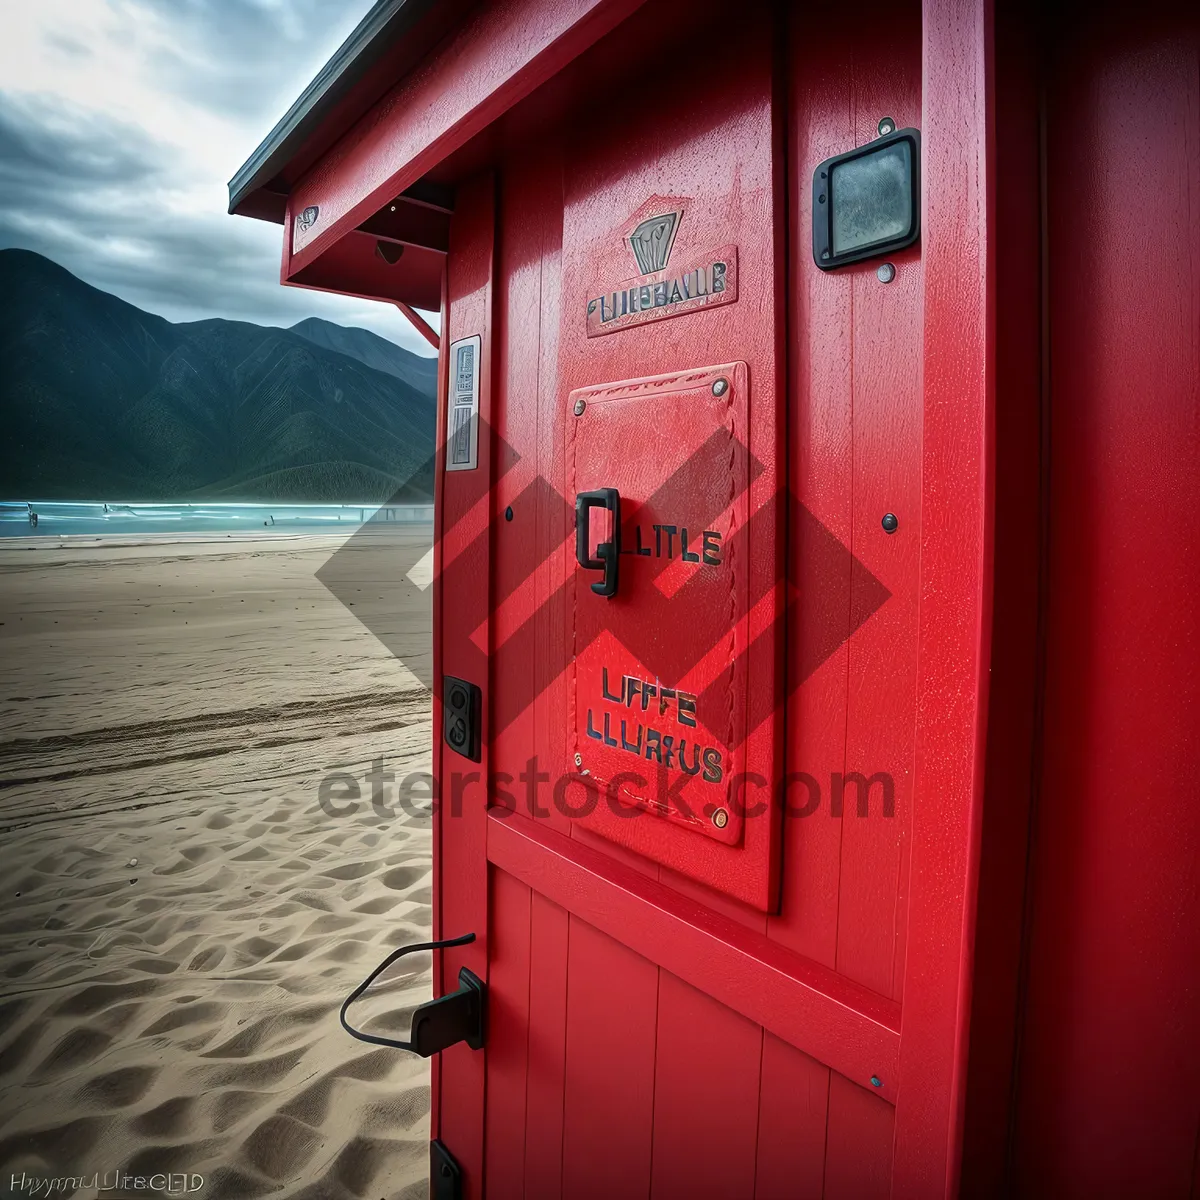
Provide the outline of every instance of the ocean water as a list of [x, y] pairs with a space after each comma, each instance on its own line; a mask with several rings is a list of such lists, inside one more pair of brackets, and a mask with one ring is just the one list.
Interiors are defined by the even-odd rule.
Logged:
[[[432, 520], [432, 505], [339, 505], [196, 503], [172, 504], [134, 504], [90, 502], [0, 501], [0, 537], [41, 536], [88, 537], [153, 533], [180, 534], [280, 531], [306, 532], [356, 528], [365, 522], [427, 523]], [[37, 525], [32, 522], [31, 513], [37, 513]]]

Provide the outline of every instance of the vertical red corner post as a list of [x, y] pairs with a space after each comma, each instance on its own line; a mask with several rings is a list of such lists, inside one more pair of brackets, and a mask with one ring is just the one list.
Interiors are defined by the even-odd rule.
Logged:
[[[495, 181], [487, 172], [457, 192], [446, 271], [442, 344], [447, 347], [460, 338], [479, 336], [477, 465], [475, 470], [447, 472], [446, 406], [440, 404], [435, 522], [434, 761], [437, 801], [434, 819], [436, 938], [452, 938], [475, 932], [475, 943], [438, 953], [438, 995], [456, 991], [459, 969], [466, 966], [484, 981], [488, 976], [487, 879], [476, 865], [486, 858], [486, 809], [477, 802], [488, 774], [490, 758], [488, 740], [489, 678], [485, 653], [489, 643], [492, 494], [493, 323], [495, 248]], [[439, 1055], [433, 1134], [452, 1147], [471, 1194], [482, 1194], [485, 1075], [485, 1055], [460, 1043]], [[481, 687], [483, 722], [481, 760], [476, 766], [449, 752], [442, 737], [442, 680], [447, 674], [476, 683]], [[443, 354], [438, 368], [443, 397], [448, 386], [449, 354]]]
[[909, 944], [901, 1034], [901, 1078], [897, 1109], [893, 1196], [918, 1198], [957, 1194], [966, 1090], [966, 1059], [984, 770], [991, 623], [994, 361], [994, 251], [991, 220], [995, 201], [991, 0], [925, 0], [923, 7], [924, 303], [921, 591]]

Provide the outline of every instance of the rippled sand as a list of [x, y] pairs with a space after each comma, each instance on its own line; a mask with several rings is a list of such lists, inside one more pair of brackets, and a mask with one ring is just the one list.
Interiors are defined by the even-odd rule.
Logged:
[[[331, 818], [318, 806], [318, 783], [332, 769], [363, 777], [377, 757], [398, 775], [429, 769], [429, 694], [313, 576], [341, 541], [336, 536], [262, 537], [73, 544], [65, 550], [49, 538], [0, 545], [0, 1179], [103, 1174], [199, 1173], [203, 1196], [414, 1197], [427, 1194], [428, 1067], [410, 1055], [357, 1043], [340, 1030], [336, 1014], [343, 996], [394, 946], [429, 937], [431, 888], [428, 814], [399, 811], [392, 787], [379, 814], [365, 799], [354, 815]], [[393, 970], [357, 1011], [360, 1025], [400, 1035], [430, 988], [428, 955]], [[418, 593], [402, 588], [386, 599], [423, 623]]]

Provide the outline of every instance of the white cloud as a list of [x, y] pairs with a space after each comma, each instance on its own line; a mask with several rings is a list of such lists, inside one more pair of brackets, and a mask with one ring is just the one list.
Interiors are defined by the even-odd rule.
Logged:
[[0, 145], [4, 188], [0, 200], [0, 245], [20, 245], [47, 255], [90, 283], [174, 321], [220, 316], [285, 326], [310, 315], [368, 328], [423, 355], [431, 350], [392, 306], [278, 285], [281, 227], [226, 215], [227, 181], [370, 7], [370, 0], [38, 0], [5, 6], [5, 37], [0, 42], [0, 105], [8, 136]]

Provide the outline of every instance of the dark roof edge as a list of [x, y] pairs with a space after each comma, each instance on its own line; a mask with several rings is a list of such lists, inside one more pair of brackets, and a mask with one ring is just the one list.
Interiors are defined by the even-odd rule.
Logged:
[[249, 196], [275, 179], [296, 151], [387, 50], [432, 7], [433, 0], [376, 0], [375, 4], [255, 151], [229, 182], [229, 212], [234, 213]]

